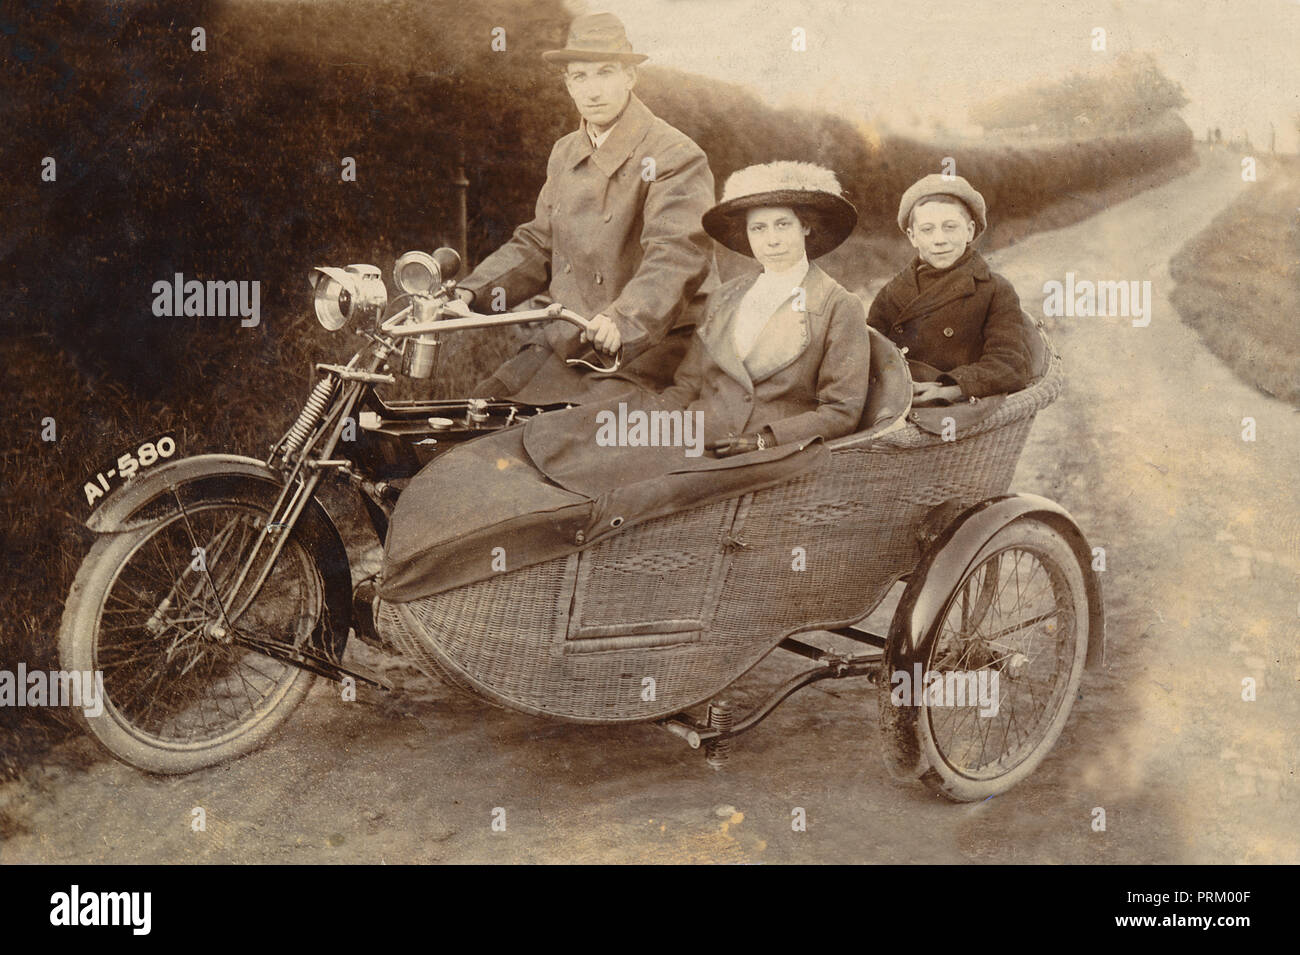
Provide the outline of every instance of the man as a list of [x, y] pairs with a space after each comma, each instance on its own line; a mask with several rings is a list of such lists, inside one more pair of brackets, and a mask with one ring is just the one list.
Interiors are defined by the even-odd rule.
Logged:
[[[582, 117], [580, 128], [560, 139], [553, 149], [533, 220], [517, 228], [512, 238], [460, 282], [452, 310], [467, 315], [471, 303], [482, 313], [511, 307], [541, 293], [592, 320], [588, 332], [561, 321], [547, 323], [475, 391], [480, 395], [539, 403], [596, 400], [628, 389], [629, 382], [656, 389], [668, 385], [690, 339], [689, 302], [715, 285], [712, 248], [700, 220], [714, 202], [714, 181], [704, 153], [691, 139], [655, 116], [632, 92], [637, 78], [636, 65], [648, 57], [633, 52], [622, 23], [610, 13], [578, 17], [572, 24], [565, 48], [544, 53], [546, 61], [563, 66], [566, 87]], [[622, 369], [615, 378], [565, 363], [565, 358], [581, 358], [602, 365], [591, 346], [608, 357], [622, 351]]]

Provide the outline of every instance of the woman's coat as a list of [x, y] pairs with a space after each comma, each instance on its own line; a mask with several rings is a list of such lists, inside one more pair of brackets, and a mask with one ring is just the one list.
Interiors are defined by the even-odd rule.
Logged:
[[[715, 440], [771, 427], [779, 447], [729, 459], [738, 467], [782, 458], [818, 436], [828, 439], [855, 432], [863, 411], [869, 380], [870, 340], [861, 301], [813, 265], [800, 288], [775, 311], [745, 360], [737, 354], [731, 339], [740, 301], [758, 276], [746, 276], [722, 286], [710, 296], [704, 325], [698, 330], [672, 387], [660, 395], [633, 391], [613, 401], [592, 403], [535, 417], [525, 425], [524, 445], [533, 464], [559, 486], [586, 494], [597, 494], [643, 481], [652, 476], [710, 467], [708, 456], [700, 458], [700, 448]], [[614, 446], [601, 439], [600, 422], [627, 417], [632, 411], [683, 414], [696, 441], [694, 449], [684, 446]], [[701, 440], [695, 422], [704, 430]]]
[[673, 385], [661, 395], [667, 403], [702, 412], [706, 442], [770, 428], [780, 444], [801, 443], [818, 436], [829, 439], [854, 432], [860, 420], [869, 382], [870, 341], [862, 302], [815, 265], [811, 265], [800, 291], [789, 296], [768, 321], [747, 357], [738, 355], [732, 340], [740, 304], [758, 276], [750, 275], [728, 282], [709, 297], [705, 319], [679, 369]]

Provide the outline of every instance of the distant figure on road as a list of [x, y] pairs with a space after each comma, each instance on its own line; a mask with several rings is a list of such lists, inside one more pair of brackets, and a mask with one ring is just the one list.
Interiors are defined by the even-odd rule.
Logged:
[[[479, 395], [533, 402], [586, 401], [614, 395], [634, 384], [654, 390], [667, 386], [690, 340], [692, 319], [685, 312], [692, 298], [714, 284], [712, 247], [700, 220], [714, 202], [714, 180], [704, 152], [684, 134], [655, 116], [632, 92], [637, 79], [636, 65], [648, 57], [633, 52], [622, 23], [611, 14], [594, 14], [574, 19], [565, 48], [544, 53], [545, 60], [563, 67], [566, 87], [582, 117], [580, 128], [560, 139], [553, 148], [533, 220], [518, 227], [512, 238], [460, 283], [451, 309], [467, 315], [471, 303], [480, 312], [510, 308], [541, 292], [593, 321], [586, 333], [565, 322], [550, 322], [474, 391]], [[566, 358], [582, 358], [600, 364], [590, 345], [608, 356], [623, 351], [623, 369], [614, 377], [564, 363]]]

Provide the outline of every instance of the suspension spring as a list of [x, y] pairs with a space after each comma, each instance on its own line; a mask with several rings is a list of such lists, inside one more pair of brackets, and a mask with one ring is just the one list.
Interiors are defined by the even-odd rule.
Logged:
[[327, 376], [317, 383], [299, 416], [285, 437], [283, 453], [286, 458], [296, 453], [318, 425], [324, 412], [328, 406], [335, 382]]
[[[729, 700], [716, 699], [708, 705], [706, 722], [708, 726], [721, 730], [724, 734], [730, 732], [734, 724], [734, 713]], [[722, 769], [730, 755], [731, 741], [726, 735], [705, 742], [706, 760], [709, 766], [716, 770]]]

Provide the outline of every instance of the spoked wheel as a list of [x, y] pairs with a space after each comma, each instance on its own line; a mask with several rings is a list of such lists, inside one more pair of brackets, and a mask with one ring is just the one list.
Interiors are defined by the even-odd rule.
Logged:
[[948, 599], [936, 637], [925, 662], [913, 717], [914, 740], [928, 768], [920, 778], [932, 789], [956, 801], [974, 801], [1005, 791], [1031, 774], [1043, 760], [1063, 730], [1080, 683], [1088, 644], [1088, 602], [1083, 570], [1069, 542], [1052, 526], [1035, 518], [1021, 518], [997, 532], [980, 551], [970, 569]]
[[158, 524], [98, 539], [81, 566], [64, 612], [60, 636], [60, 656], [64, 669], [103, 674], [103, 713], [93, 717], [74, 709], [91, 734], [118, 759], [154, 773], [185, 773], [247, 753], [266, 739], [288, 716], [309, 690], [315, 675], [274, 658], [278, 651], [312, 646], [321, 629], [324, 603], [322, 577], [309, 550], [293, 535], [287, 540], [264, 584], [252, 597], [251, 584], [270, 551], [265, 539], [251, 573], [243, 572], [267, 522], [267, 506], [253, 498], [197, 503]]

